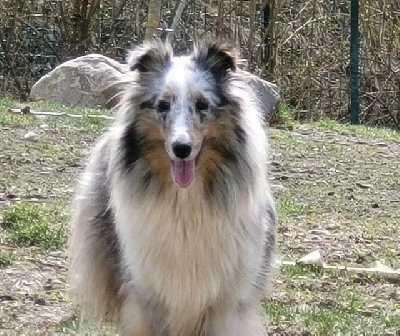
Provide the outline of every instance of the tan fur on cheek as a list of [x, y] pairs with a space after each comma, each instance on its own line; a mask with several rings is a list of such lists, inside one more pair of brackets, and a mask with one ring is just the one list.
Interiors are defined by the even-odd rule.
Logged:
[[136, 122], [136, 129], [139, 134], [145, 135], [146, 139], [150, 141], [165, 141], [163, 126], [159, 123], [151, 113], [144, 113], [139, 115]]
[[225, 147], [231, 143], [232, 143], [235, 136], [234, 131], [234, 125], [227, 113], [223, 113], [217, 121], [209, 122], [204, 125], [203, 131], [205, 138], [205, 142], [202, 155], [198, 165], [198, 170], [204, 180], [209, 181], [214, 178], [216, 173], [221, 165], [223, 165], [225, 159], [222, 154], [215, 149], [215, 147], [221, 146], [221, 148]]
[[234, 138], [234, 124], [229, 116], [229, 110], [221, 110], [221, 116], [217, 120], [209, 122], [205, 122], [203, 129], [203, 132], [206, 137], [211, 138], [220, 139], [220, 141], [224, 141]]
[[204, 181], [209, 181], [215, 177], [217, 171], [219, 166], [223, 163], [223, 158], [220, 153], [212, 149], [209, 145], [205, 145], [202, 156], [200, 159], [199, 164], [197, 169], [199, 174]]
[[136, 126], [138, 133], [144, 135], [146, 141], [143, 150], [143, 155], [145, 159], [151, 167], [153, 174], [156, 175], [161, 188], [164, 189], [171, 185], [172, 181], [170, 160], [165, 150], [165, 140], [166, 132], [162, 125], [149, 116], [139, 116]]

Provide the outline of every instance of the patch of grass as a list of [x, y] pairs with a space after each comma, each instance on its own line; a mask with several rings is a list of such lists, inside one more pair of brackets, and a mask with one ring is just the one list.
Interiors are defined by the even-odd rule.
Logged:
[[[96, 118], [91, 116], [96, 115], [109, 115], [111, 111], [101, 108], [93, 108], [73, 107], [53, 102], [31, 103], [21, 103], [7, 98], [0, 99], [0, 126], [4, 125], [23, 126], [39, 126], [45, 124], [52, 128], [62, 126], [67, 126], [80, 128], [84, 128], [85, 130], [97, 132], [104, 127], [109, 121], [102, 118]], [[30, 106], [32, 110], [36, 111], [55, 112], [62, 112], [84, 116], [82, 118], [60, 117], [44, 117], [42, 116], [36, 117], [32, 115], [18, 115], [9, 113], [8, 110], [23, 107], [26, 106]]]
[[79, 310], [76, 309], [72, 315], [65, 319], [55, 326], [55, 332], [64, 334], [94, 335], [103, 336], [115, 334], [113, 327], [105, 323], [102, 325], [93, 325], [87, 322], [82, 322], [81, 319]]
[[276, 299], [265, 303], [265, 309], [270, 321], [270, 332], [288, 332], [293, 331], [316, 335], [335, 335], [342, 334], [349, 335], [372, 334], [382, 334], [395, 332], [399, 329], [400, 325], [395, 305], [392, 301], [381, 302], [379, 310], [372, 308], [371, 303], [376, 304], [365, 292], [364, 288], [359, 286], [358, 277], [344, 271], [327, 270], [313, 266], [292, 265], [294, 266], [283, 266], [280, 275], [282, 283], [280, 287], [280, 294], [277, 294]]
[[36, 294], [37, 295], [46, 299], [46, 301], [59, 302], [67, 302], [71, 299], [67, 292], [64, 290], [55, 289], [51, 289], [49, 290], [37, 291]]
[[339, 152], [344, 150], [342, 146], [334, 143], [318, 142], [305, 136], [302, 136], [296, 133], [286, 131], [282, 132], [270, 132], [269, 136], [272, 144], [272, 148], [283, 145], [289, 150], [295, 150], [298, 154], [302, 154], [306, 155], [315, 154], [328, 151], [333, 152]]
[[389, 316], [383, 313], [375, 314], [371, 317], [367, 313], [337, 309], [322, 308], [318, 304], [310, 305], [303, 304], [294, 306], [290, 304], [271, 301], [264, 304], [265, 310], [270, 321], [273, 325], [285, 327], [290, 326], [296, 326], [296, 330], [301, 330], [316, 335], [331, 335], [340, 333], [348, 335], [359, 335], [363, 333], [372, 334], [380, 334], [390, 332], [395, 332], [400, 326], [400, 320], [394, 316]]
[[400, 132], [395, 130], [382, 127], [374, 127], [362, 125], [341, 124], [336, 121], [332, 120], [320, 120], [322, 121], [317, 121], [310, 124], [312, 127], [323, 130], [327, 130], [347, 134], [353, 134], [361, 136], [375, 139], [388, 140], [400, 140]]
[[66, 334], [71, 333], [75, 333], [80, 330], [79, 329], [81, 322], [80, 316], [78, 312], [76, 312], [67, 318], [62, 321], [56, 326], [55, 331], [61, 333]]
[[55, 162], [62, 162], [63, 165], [67, 166], [78, 161], [82, 158], [82, 148], [68, 141], [68, 138], [60, 138], [56, 140], [54, 134], [43, 134], [34, 142], [23, 142], [15, 145], [13, 149], [17, 154], [15, 160], [18, 160], [22, 154], [23, 160], [34, 160], [38, 158], [46, 165]]
[[[35, 246], [47, 249], [58, 249], [65, 246], [67, 238], [65, 226], [66, 218], [65, 214], [52, 207], [47, 209], [43, 206], [26, 202], [19, 202], [7, 208], [3, 211], [3, 220], [5, 228], [5, 237], [8, 242], [21, 246]], [[55, 221], [57, 221], [59, 225], [52, 225]]]
[[14, 255], [10, 252], [6, 251], [1, 251], [0, 249], [0, 268], [2, 267], [6, 267], [12, 265], [15, 259]]
[[279, 218], [292, 217], [294, 216], [305, 215], [310, 211], [308, 204], [304, 204], [297, 201], [293, 195], [291, 190], [288, 190], [277, 198], [277, 209]]
[[388, 264], [386, 265], [395, 269], [400, 269], [400, 250], [398, 246], [393, 243], [390, 243], [385, 246], [385, 264]]
[[282, 269], [282, 273], [288, 278], [295, 278], [301, 276], [308, 276], [312, 275], [315, 276], [319, 276], [323, 274], [326, 270], [318, 266], [310, 265], [285, 265]]

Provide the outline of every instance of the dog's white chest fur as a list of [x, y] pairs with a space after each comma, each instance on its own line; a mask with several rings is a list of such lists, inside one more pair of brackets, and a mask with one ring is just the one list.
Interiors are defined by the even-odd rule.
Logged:
[[[233, 215], [229, 219], [224, 211], [219, 211], [219, 205], [212, 206], [202, 197], [196, 197], [197, 192], [182, 189], [162, 198], [138, 197], [115, 200], [117, 229], [123, 248], [123, 255], [128, 268], [142, 289], [162, 299], [170, 312], [183, 315], [188, 311], [199, 313], [219, 300], [222, 295], [225, 301], [227, 296], [232, 295], [237, 301], [236, 293], [240, 293], [245, 300], [245, 293], [251, 290], [253, 281], [262, 261], [257, 256], [263, 242], [262, 226], [251, 228], [247, 225], [254, 225], [254, 219], [243, 228], [245, 218]], [[118, 197], [128, 196], [133, 193], [117, 192]]]

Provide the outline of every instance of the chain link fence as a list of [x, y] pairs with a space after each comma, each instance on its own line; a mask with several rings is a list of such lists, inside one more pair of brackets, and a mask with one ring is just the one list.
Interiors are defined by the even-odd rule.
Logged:
[[[173, 24], [180, 5], [182, 10], [179, 21], [175, 22], [174, 38], [177, 49], [184, 51], [190, 48], [193, 40], [204, 37], [208, 34], [225, 38], [234, 42], [240, 47], [242, 55], [247, 61], [247, 69], [261, 77], [276, 83], [281, 89], [282, 101], [293, 109], [297, 119], [313, 120], [327, 117], [339, 120], [349, 120], [350, 90], [350, 0], [312, 0], [306, 1], [284, 0], [245, 1], [239, 0], [192, 0], [176, 1], [166, 0], [161, 3], [159, 34], [163, 35]], [[123, 62], [127, 49], [143, 40], [145, 32], [148, 0], [1, 0], [0, 5], [0, 92], [20, 95], [26, 98], [34, 82], [62, 62], [82, 54], [98, 52]], [[400, 119], [400, 2], [396, 0], [362, 0], [360, 4], [360, 65], [359, 70], [360, 88], [360, 122], [367, 124], [380, 124], [399, 127]]]

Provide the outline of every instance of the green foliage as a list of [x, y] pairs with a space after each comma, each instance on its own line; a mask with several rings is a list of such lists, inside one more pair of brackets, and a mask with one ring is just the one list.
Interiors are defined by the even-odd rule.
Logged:
[[[64, 247], [67, 239], [65, 227], [66, 217], [61, 213], [53, 212], [51, 217], [49, 212], [42, 206], [25, 202], [21, 202], [6, 208], [3, 213], [3, 220], [5, 227], [5, 237], [8, 242], [22, 246], [35, 246], [47, 249], [58, 249]], [[56, 220], [60, 221], [58, 227], [55, 225], [51, 225], [50, 220]]]
[[59, 323], [56, 327], [56, 331], [64, 334], [75, 333], [79, 331], [80, 330], [81, 322], [80, 315], [78, 311], [75, 311], [72, 315], [67, 318]]
[[286, 265], [282, 270], [283, 274], [287, 277], [289, 278], [293, 278], [305, 276], [316, 276], [318, 277], [322, 275], [326, 271], [322, 268], [317, 265]]
[[285, 103], [281, 102], [278, 107], [276, 111], [275, 118], [276, 123], [280, 125], [284, 125], [293, 126], [295, 122], [295, 114], [294, 110], [287, 105]]
[[[388, 330], [396, 331], [400, 324], [399, 319], [394, 316], [388, 316], [383, 313], [372, 317], [367, 314], [365, 316], [359, 311], [346, 309], [346, 307], [322, 307], [326, 304], [322, 302], [318, 304], [309, 305], [303, 304], [295, 305], [271, 301], [264, 304], [265, 311], [274, 325], [278, 325], [283, 328], [295, 325], [298, 332], [300, 326], [304, 333], [315, 335], [323, 335], [344, 334], [349, 335], [372, 334], [381, 334]], [[354, 294], [351, 299], [354, 300]]]
[[[23, 104], [8, 98], [0, 99], [0, 126], [18, 125], [19, 126], [39, 126], [46, 123], [51, 128], [56, 128], [62, 126], [67, 126], [85, 129], [86, 131], [97, 132], [105, 127], [105, 126], [108, 121], [103, 118], [94, 117], [100, 115], [107, 115], [111, 112], [102, 108], [95, 108], [73, 107], [64, 105], [59, 103], [51, 102], [31, 103]], [[65, 116], [38, 118], [32, 115], [21, 115], [8, 113], [8, 110], [26, 106], [28, 105], [33, 110], [38, 112], [40, 111], [53, 112], [62, 112], [76, 115], [80, 115], [83, 117], [76, 118]]]
[[0, 267], [4, 267], [9, 266], [13, 263], [15, 258], [13, 254], [11, 252], [5, 251], [0, 251]]
[[334, 120], [321, 120], [310, 124], [315, 128], [323, 130], [328, 130], [345, 134], [352, 134], [370, 138], [374, 139], [391, 140], [400, 140], [400, 132], [395, 130], [383, 127], [378, 127], [359, 125], [342, 124]]
[[115, 335], [115, 330], [112, 325], [108, 323], [104, 323], [100, 326], [89, 322], [88, 321], [82, 322], [81, 318], [81, 314], [79, 310], [75, 309], [73, 313], [68, 317], [63, 320], [55, 327], [55, 331], [64, 335], [66, 334], [70, 334], [74, 335], [78, 333], [81, 335]]
[[294, 110], [284, 103], [280, 103], [276, 113], [276, 119], [278, 124], [289, 124], [294, 122]]
[[277, 209], [279, 218], [284, 217], [290, 217], [309, 214], [310, 208], [308, 204], [296, 201], [293, 195], [294, 191], [288, 190], [280, 196], [277, 200]]

